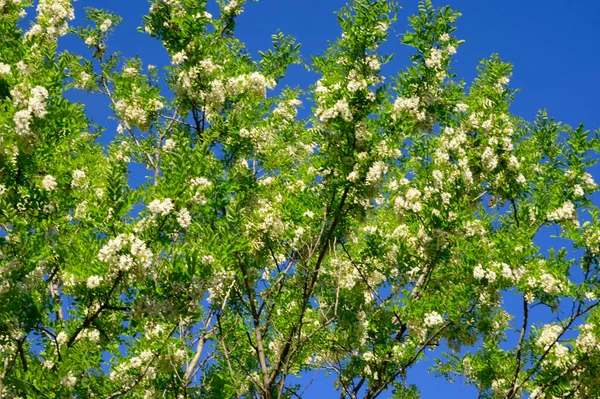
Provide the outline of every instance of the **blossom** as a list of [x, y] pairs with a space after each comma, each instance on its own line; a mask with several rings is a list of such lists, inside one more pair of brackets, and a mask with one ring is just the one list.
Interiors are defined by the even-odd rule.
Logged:
[[545, 351], [552, 345], [556, 342], [558, 338], [562, 331], [562, 326], [555, 324], [549, 324], [544, 327], [541, 333], [536, 342], [537, 346], [541, 348]]
[[187, 208], [182, 208], [177, 214], [177, 222], [179, 223], [182, 228], [188, 228], [191, 223], [192, 218]]
[[371, 167], [367, 173], [366, 180], [367, 184], [374, 184], [378, 183], [381, 179], [382, 175], [387, 172], [388, 166], [382, 161], [377, 161]]
[[433, 311], [426, 313], [424, 319], [424, 323], [426, 327], [434, 327], [439, 325], [443, 323], [444, 321], [443, 317], [437, 312], [436, 311]]
[[[151, 264], [153, 256], [151, 251], [147, 248], [144, 242], [132, 234], [120, 234], [107, 242], [100, 250], [98, 254], [98, 259], [109, 264], [113, 269], [126, 271], [132, 268], [135, 262], [144, 268], [148, 268]], [[125, 252], [129, 246], [129, 255]]]
[[105, 32], [111, 27], [112, 23], [113, 22], [109, 19], [105, 19], [102, 23], [99, 28], [100, 31]]
[[548, 213], [547, 218], [550, 221], [577, 220], [577, 215], [574, 204], [570, 201], [566, 201], [562, 206], [558, 208], [553, 211]]
[[77, 380], [71, 373], [70, 371], [68, 374], [61, 379], [61, 384], [66, 387], [72, 387], [76, 384]]
[[171, 61], [173, 65], [177, 65], [183, 63], [186, 59], [187, 61], [187, 55], [182, 51], [179, 52], [173, 55]]
[[65, 344], [67, 341], [67, 335], [65, 332], [61, 331], [56, 336], [56, 341], [57, 345], [61, 346]]
[[202, 263], [206, 265], [211, 264], [215, 261], [214, 257], [211, 255], [204, 255], [202, 259]]
[[169, 152], [173, 150], [176, 146], [176, 141], [170, 138], [168, 140], [167, 138], [163, 144], [163, 149], [165, 152]]
[[457, 103], [455, 107], [455, 111], [458, 112], [462, 113], [467, 111], [468, 107], [468, 105], [464, 103]]
[[10, 75], [11, 73], [11, 69], [10, 65], [0, 62], [0, 77], [5, 77]]
[[498, 159], [495, 153], [490, 147], [486, 147], [481, 156], [483, 168], [489, 171], [491, 171], [495, 169], [498, 163]]
[[393, 106], [394, 110], [392, 117], [395, 120], [397, 116], [405, 112], [415, 115], [418, 111], [420, 100], [418, 96], [414, 96], [408, 98], [400, 97], [396, 99]]
[[50, 175], [47, 175], [43, 178], [42, 183], [42, 187], [47, 191], [52, 191], [56, 188], [57, 184], [57, 182], [56, 178]]
[[98, 287], [102, 281], [104, 279], [100, 276], [92, 275], [87, 279], [87, 283], [86, 284], [89, 289], [94, 289]]
[[170, 198], [167, 198], [163, 200], [154, 200], [148, 205], [148, 209], [150, 212], [164, 216], [168, 215], [174, 208], [174, 204]]
[[437, 69], [441, 68], [443, 59], [443, 54], [441, 50], [437, 48], [432, 48], [429, 55], [425, 60], [425, 64], [428, 68]]
[[85, 171], [80, 169], [77, 169], [72, 172], [72, 177], [71, 186], [74, 188], [80, 188], [84, 186], [85, 184], [86, 175]]
[[13, 120], [15, 124], [17, 134], [21, 135], [25, 135], [30, 133], [30, 122], [32, 118], [32, 115], [29, 109], [23, 109], [25, 110], [20, 110], [15, 113], [13, 117]]

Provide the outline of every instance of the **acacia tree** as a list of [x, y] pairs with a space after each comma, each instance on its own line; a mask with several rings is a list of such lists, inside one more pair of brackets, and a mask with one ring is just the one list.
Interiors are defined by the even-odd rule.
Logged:
[[[586, 169], [595, 163], [600, 135], [557, 123], [541, 112], [533, 123], [524, 121], [508, 112], [515, 91], [507, 86], [512, 67], [494, 55], [479, 66], [479, 75], [468, 88], [451, 73], [450, 60], [461, 42], [454, 35], [457, 12], [422, 1], [401, 43], [415, 48], [411, 64], [386, 84], [380, 70], [393, 57], [379, 51], [396, 19], [396, 2], [384, 0], [353, 0], [337, 14], [343, 35], [307, 66], [322, 77], [306, 91], [289, 87], [272, 92], [290, 64], [302, 62], [294, 38], [278, 33], [256, 62], [235, 34], [235, 19], [246, 5], [243, 0], [220, 1], [218, 18], [207, 13], [205, 0], [153, 0], [143, 28], [166, 48], [173, 62], [161, 69], [108, 51], [107, 37], [121, 19], [105, 10], [87, 9], [88, 26], [68, 28], [74, 12], [70, 0], [39, 0], [35, 22], [25, 32], [18, 27], [28, 1], [0, 0], [0, 397], [207, 398], [300, 397], [304, 389], [288, 377], [321, 369], [337, 376], [335, 387], [343, 398], [418, 397], [418, 389], [405, 381], [412, 365], [424, 359], [428, 349], [441, 345], [448, 353], [434, 352], [437, 373], [475, 386], [482, 398], [599, 397], [600, 322], [597, 308], [600, 215], [590, 196], [599, 189]], [[65, 100], [64, 92], [73, 88], [106, 95], [119, 126], [117, 138], [103, 146], [103, 130], [86, 117], [85, 106]], [[68, 51], [57, 53], [57, 40], [65, 34], [77, 34], [93, 53], [91, 60]], [[541, 229], [552, 224], [570, 247], [543, 251], [536, 243]], [[144, 164], [151, 172], [147, 183], [133, 189], [128, 183], [129, 164]], [[516, 293], [522, 304], [515, 310], [503, 304], [503, 293]], [[301, 97], [311, 116], [298, 118]], [[542, 323], [539, 315], [550, 309], [555, 317]]]

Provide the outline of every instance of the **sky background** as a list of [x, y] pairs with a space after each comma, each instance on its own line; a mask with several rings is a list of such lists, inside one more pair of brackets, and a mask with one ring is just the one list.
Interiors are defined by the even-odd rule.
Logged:
[[[561, 1], [557, 0], [447, 0], [434, 2], [435, 6], [449, 5], [464, 15], [458, 20], [455, 36], [467, 42], [460, 46], [452, 64], [456, 73], [468, 83], [475, 77], [478, 61], [494, 53], [514, 65], [510, 87], [521, 89], [512, 108], [512, 113], [532, 121], [539, 109], [546, 109], [551, 117], [573, 126], [584, 123], [587, 128], [594, 130], [600, 126], [600, 1], [594, 0]], [[321, 54], [326, 47], [328, 40], [334, 40], [341, 33], [333, 12], [346, 4], [341, 0], [261, 0], [248, 3], [238, 21], [237, 36], [244, 41], [252, 54], [270, 47], [272, 34], [279, 30], [296, 37], [302, 45], [302, 53], [307, 61], [311, 54]], [[124, 21], [116, 30], [109, 41], [109, 51], [120, 50], [125, 57], [140, 56], [145, 64], [166, 65], [170, 61], [160, 43], [137, 30], [149, 6], [146, 0], [80, 0], [75, 3], [77, 18], [72, 25], [83, 24], [83, 7], [90, 6], [105, 8], [123, 17]], [[409, 381], [418, 385], [424, 399], [445, 398], [477, 398], [477, 391], [460, 383], [452, 384], [426, 375], [429, 363], [422, 363], [408, 371]], [[396, 59], [384, 71], [391, 75], [408, 64], [406, 57], [412, 51], [399, 43], [399, 39], [408, 28], [407, 17], [415, 13], [417, 8], [417, 0], [402, 1], [397, 23], [392, 28], [385, 51], [398, 53]], [[108, 127], [107, 135], [114, 134], [115, 122], [106, 119], [110, 113], [107, 100], [98, 96], [85, 96], [80, 92], [70, 92], [68, 96], [86, 103], [89, 115], [98, 123]], [[324, 378], [321, 374], [305, 394], [306, 398], [338, 397], [331, 388], [331, 379]], [[292, 66], [284, 83], [306, 87], [319, 78], [299, 66]], [[61, 39], [61, 47], [89, 56], [85, 46], [72, 36]], [[144, 181], [142, 168], [133, 173], [132, 180]], [[596, 180], [600, 182], [600, 168], [591, 171]], [[215, 5], [210, 3], [209, 10], [217, 15]]]

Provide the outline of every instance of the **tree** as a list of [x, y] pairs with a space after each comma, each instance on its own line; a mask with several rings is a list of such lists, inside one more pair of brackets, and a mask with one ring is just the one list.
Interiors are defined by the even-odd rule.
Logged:
[[[235, 34], [235, 22], [246, 1], [219, 1], [219, 18], [206, 12], [206, 0], [153, 0], [143, 28], [165, 46], [173, 62], [162, 69], [108, 51], [107, 38], [121, 18], [103, 10], [87, 9], [89, 26], [68, 28], [74, 12], [70, 0], [39, 0], [36, 19], [25, 33], [19, 28], [24, 2], [0, 0], [0, 248], [0, 397], [210, 398], [301, 397], [303, 389], [288, 377], [317, 369], [336, 375], [336, 388], [343, 398], [418, 397], [418, 389], [405, 381], [410, 367], [424, 358], [426, 349], [442, 346], [446, 353], [434, 352], [438, 374], [475, 386], [483, 398], [599, 397], [600, 323], [596, 297], [599, 289], [600, 213], [590, 198], [599, 188], [586, 169], [596, 163], [600, 132], [566, 126], [541, 113], [530, 123], [508, 113], [515, 91], [508, 86], [512, 67], [495, 55], [480, 63], [479, 75], [469, 88], [452, 73], [449, 60], [461, 43], [453, 34], [458, 12], [423, 1], [401, 42], [415, 49], [411, 65], [386, 84], [380, 70], [393, 56], [378, 52], [396, 18], [396, 2], [385, 0], [353, 0], [337, 14], [343, 35], [307, 66], [322, 77], [306, 91], [289, 87], [271, 93], [292, 63], [302, 63], [295, 39], [277, 32], [272, 47], [255, 61]], [[82, 105], [65, 100], [64, 92], [73, 88], [106, 95], [119, 126], [119, 135], [107, 145], [100, 144], [103, 129], [88, 119]], [[68, 51], [57, 53], [58, 37], [74, 33], [94, 52], [91, 60]], [[544, 252], [535, 241], [542, 227], [552, 225], [569, 246]], [[152, 173], [147, 183], [135, 189], [128, 184], [129, 164], [144, 164]], [[501, 300], [506, 291], [520, 295], [521, 309], [508, 309]], [[313, 108], [309, 118], [297, 118], [302, 97]], [[553, 322], [532, 324], [547, 309], [555, 313]]]

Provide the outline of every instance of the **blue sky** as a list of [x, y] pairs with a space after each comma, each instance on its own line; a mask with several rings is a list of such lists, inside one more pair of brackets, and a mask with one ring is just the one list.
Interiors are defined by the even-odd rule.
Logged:
[[[464, 15], [457, 22], [456, 36], [467, 41], [459, 50], [452, 63], [458, 75], [469, 82], [475, 77], [478, 60], [495, 53], [514, 65], [513, 76], [509, 85], [523, 89], [517, 96], [511, 112], [529, 120], [533, 119], [539, 109], [545, 108], [550, 116], [573, 126], [584, 123], [589, 130], [600, 127], [600, 15], [600, 1], [594, 0], [560, 1], [556, 0], [505, 0], [501, 1], [471, 0], [434, 1], [435, 6], [450, 5]], [[302, 52], [307, 60], [311, 54], [321, 53], [327, 47], [327, 41], [335, 39], [340, 32], [333, 11], [344, 5], [343, 0], [262, 0], [247, 4], [238, 24], [238, 37], [244, 40], [252, 53], [270, 46], [270, 36], [279, 29], [296, 37], [302, 45]], [[135, 30], [142, 22], [141, 16], [149, 9], [147, 0], [79, 0], [75, 5], [78, 18], [74, 24], [82, 23], [83, 6], [103, 7], [123, 16], [124, 24], [118, 27], [109, 42], [109, 49], [122, 51], [125, 58], [140, 55], [145, 64], [163, 65], [168, 62], [165, 51], [158, 42]], [[478, 397], [475, 391], [458, 383], [451, 385], [441, 379], [424, 378], [427, 368], [426, 364], [409, 370], [409, 380], [420, 387], [423, 399]], [[408, 29], [406, 18], [416, 12], [417, 0], [405, 0], [401, 5], [398, 22], [393, 28], [386, 51], [399, 53], [391, 67], [397, 69], [408, 64], [405, 57], [411, 51], [399, 44], [400, 36]], [[108, 113], [107, 101], [96, 96], [73, 96], [83, 100], [88, 104], [89, 114], [98, 123], [114, 129], [115, 124], [106, 120]], [[320, 376], [305, 394], [306, 398], [323, 398], [334, 396], [330, 381]], [[293, 66], [286, 82], [305, 87], [317, 78], [299, 66]], [[85, 53], [85, 47], [71, 38], [64, 38], [60, 46]], [[600, 181], [600, 173], [594, 173], [596, 181]]]

